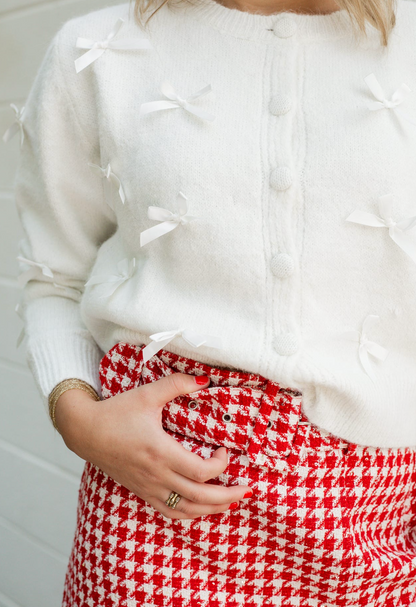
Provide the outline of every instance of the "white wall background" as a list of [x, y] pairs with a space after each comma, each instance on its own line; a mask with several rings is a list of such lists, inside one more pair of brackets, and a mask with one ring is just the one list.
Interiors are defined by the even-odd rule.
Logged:
[[10, 106], [11, 101], [20, 108], [24, 103], [49, 42], [61, 25], [70, 18], [124, 0], [0, 0], [0, 316], [0, 607], [60, 607], [65, 573], [74, 533], [78, 486], [84, 462], [67, 449], [60, 435], [55, 432], [47, 417], [25, 359], [25, 342], [16, 350], [16, 342], [23, 324], [14, 309], [20, 295], [16, 280], [19, 269], [16, 257], [19, 253], [17, 245], [23, 234], [13, 200], [13, 180], [20, 147], [18, 135], [6, 145], [1, 139], [2, 135], [14, 119], [14, 113]]

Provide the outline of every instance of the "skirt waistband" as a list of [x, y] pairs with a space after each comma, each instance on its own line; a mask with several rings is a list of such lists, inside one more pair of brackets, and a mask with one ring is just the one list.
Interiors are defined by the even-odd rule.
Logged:
[[414, 448], [393, 449], [361, 446], [341, 439], [310, 423], [302, 411], [302, 393], [256, 374], [216, 367], [162, 349], [144, 364], [141, 353], [146, 345], [137, 345], [120, 342], [113, 346], [101, 360], [99, 369], [103, 398], [107, 398], [177, 372], [192, 375], [207, 375], [210, 379], [210, 386], [185, 395], [179, 396], [167, 403], [162, 412], [162, 423], [166, 430], [212, 446], [223, 446], [245, 453], [252, 464], [284, 470], [288, 465], [297, 465], [307, 457], [328, 453], [344, 459], [347, 455], [352, 466], [358, 460], [366, 465], [380, 464], [395, 454], [412, 459], [416, 453]]

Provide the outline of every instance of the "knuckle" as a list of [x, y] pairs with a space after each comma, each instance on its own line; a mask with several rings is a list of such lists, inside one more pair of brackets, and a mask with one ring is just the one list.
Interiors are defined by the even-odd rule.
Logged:
[[228, 462], [226, 461], [224, 462], [220, 462], [217, 469], [217, 475], [218, 475], [226, 470], [228, 466]]
[[144, 466], [150, 470], [155, 467], [155, 461], [160, 462], [164, 455], [161, 451], [160, 444], [156, 441], [149, 441], [141, 446], [140, 459], [141, 465]]
[[194, 469], [193, 474], [193, 478], [196, 482], [203, 483], [209, 480], [210, 476], [209, 472], [202, 466], [199, 466]]
[[153, 469], [149, 467], [144, 467], [144, 466], [140, 468], [140, 473], [141, 474], [137, 473], [137, 481], [144, 482], [147, 484], [155, 484], [158, 480]]
[[141, 406], [150, 404], [154, 399], [154, 394], [155, 386], [156, 382], [150, 382], [152, 383], [140, 385], [133, 390], [137, 390], [137, 394], [140, 400], [140, 404]]
[[170, 375], [168, 380], [172, 385], [173, 389], [179, 394], [183, 394], [186, 393], [186, 388], [183, 374], [179, 373], [175, 373], [171, 375]]
[[188, 496], [189, 501], [193, 503], [202, 503], [203, 499], [203, 497], [202, 492], [198, 489], [195, 489], [191, 490]]
[[183, 503], [179, 503], [177, 507], [177, 511], [182, 512], [180, 513], [185, 514], [187, 515], [191, 514], [191, 508], [190, 504]]
[[183, 503], [179, 509], [179, 504], [178, 507], [179, 511], [183, 517], [190, 519], [192, 519], [196, 518], [197, 514], [196, 514], [194, 509], [192, 503]]

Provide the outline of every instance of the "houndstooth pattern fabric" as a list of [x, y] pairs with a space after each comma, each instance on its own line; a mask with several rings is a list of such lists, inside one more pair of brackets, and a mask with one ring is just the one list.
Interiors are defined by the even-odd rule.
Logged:
[[301, 394], [257, 375], [211, 367], [162, 349], [144, 365], [141, 361], [142, 347], [120, 342], [110, 349], [99, 364], [104, 399], [176, 372], [210, 376], [210, 387], [171, 400], [163, 410], [163, 428], [189, 450], [207, 459], [219, 445], [229, 448], [229, 466], [212, 484], [248, 484], [255, 490], [252, 498], [241, 501], [237, 509], [193, 520], [170, 520], [87, 461], [80, 484], [76, 530], [65, 581], [62, 607], [242, 607], [246, 605], [292, 607], [405, 607], [416, 606], [416, 448], [389, 449], [371, 448], [348, 443], [310, 424], [301, 411]]

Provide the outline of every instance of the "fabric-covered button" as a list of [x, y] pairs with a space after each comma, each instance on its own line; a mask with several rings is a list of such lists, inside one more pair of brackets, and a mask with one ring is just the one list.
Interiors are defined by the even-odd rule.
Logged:
[[281, 278], [285, 278], [289, 276], [293, 273], [294, 269], [294, 263], [293, 258], [289, 255], [285, 253], [280, 253], [273, 256], [271, 260], [271, 270], [273, 274], [277, 277]]
[[271, 98], [269, 105], [269, 109], [272, 115], [278, 116], [285, 114], [290, 111], [292, 105], [292, 101], [290, 96], [285, 94], [280, 94]]
[[297, 25], [293, 19], [287, 17], [283, 17], [274, 24], [273, 31], [275, 35], [281, 38], [286, 38], [290, 37], [294, 35], [297, 29]]
[[280, 355], [284, 356], [291, 355], [297, 352], [300, 345], [298, 336], [296, 334], [288, 332], [284, 332], [277, 335], [274, 340], [273, 345], [276, 352]]
[[275, 169], [271, 172], [270, 179], [270, 183], [273, 188], [280, 191], [288, 189], [292, 183], [292, 172], [290, 168], [286, 167], [280, 167]]

